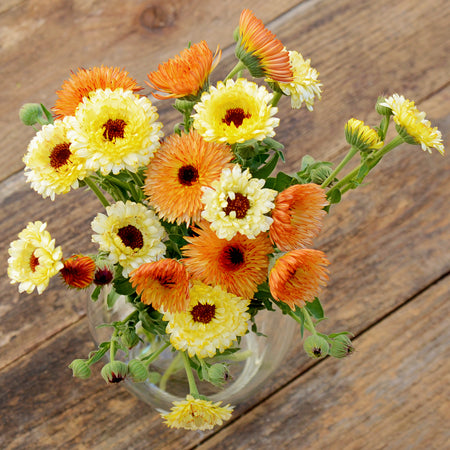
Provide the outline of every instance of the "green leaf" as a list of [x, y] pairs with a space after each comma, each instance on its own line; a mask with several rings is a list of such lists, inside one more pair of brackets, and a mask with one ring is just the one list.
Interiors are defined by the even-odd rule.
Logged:
[[327, 193], [327, 198], [331, 205], [332, 204], [339, 203], [341, 199], [341, 192], [339, 189], [333, 188]]
[[113, 283], [113, 287], [116, 292], [121, 295], [127, 295], [125, 296], [131, 295], [135, 293], [135, 289], [132, 286], [129, 280], [121, 275], [116, 277]]
[[114, 305], [117, 300], [120, 296], [121, 295], [117, 293], [113, 287], [109, 293], [108, 292], [107, 299], [107, 305], [110, 310]]
[[93, 290], [91, 294], [91, 298], [95, 303], [98, 300], [102, 287], [103, 286], [96, 286], [94, 290]]
[[358, 183], [361, 183], [368, 173], [369, 173], [370, 169], [369, 165], [365, 162], [361, 165], [361, 166], [357, 175], [356, 179]]
[[94, 356], [89, 358], [89, 363], [90, 365], [94, 364], [99, 361], [106, 354], [110, 347], [110, 343], [109, 341], [107, 342], [103, 342], [103, 343], [99, 345], [99, 350], [96, 351]]
[[309, 155], [306, 155], [302, 158], [300, 171], [304, 171], [308, 166], [310, 166], [315, 163], [315, 161], [313, 157]]
[[279, 153], [274, 153], [274, 154], [267, 164], [263, 167], [257, 171], [253, 173], [253, 177], [262, 179], [266, 179], [273, 171], [275, 169], [279, 159]]
[[325, 318], [324, 311], [321, 304], [319, 299], [316, 296], [313, 302], [307, 302], [306, 304], [306, 308], [311, 315], [316, 319], [321, 320]]

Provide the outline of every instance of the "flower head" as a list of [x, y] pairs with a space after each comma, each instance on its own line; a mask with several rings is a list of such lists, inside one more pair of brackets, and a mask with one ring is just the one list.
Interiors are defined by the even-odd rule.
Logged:
[[140, 166], [148, 164], [155, 151], [160, 145], [159, 140], [163, 134], [161, 130], [162, 124], [157, 122], [158, 116], [156, 109], [146, 97], [139, 98], [130, 91], [124, 91], [120, 88], [113, 91], [109, 89], [96, 91], [90, 94], [77, 109], [75, 116], [70, 122], [72, 129], [67, 132], [72, 144], [71, 148], [76, 155], [86, 159], [86, 168], [93, 171], [100, 170], [104, 176], [112, 172], [117, 175], [123, 168], [135, 173]]
[[220, 179], [212, 183], [211, 187], [203, 188], [204, 193], [202, 199], [205, 206], [202, 217], [210, 222], [210, 226], [219, 238], [230, 240], [239, 232], [251, 239], [255, 238], [259, 233], [268, 230], [272, 222], [271, 218], [265, 215], [274, 207], [273, 200], [278, 192], [263, 187], [265, 182], [264, 180], [252, 178], [248, 168], [243, 173], [239, 165], [235, 165], [232, 170], [227, 168], [223, 170]]
[[160, 259], [165, 251], [165, 246], [162, 242], [165, 232], [153, 211], [148, 209], [143, 205], [128, 201], [124, 203], [120, 201], [106, 208], [107, 215], [100, 213], [96, 216], [91, 225], [95, 233], [92, 237], [92, 241], [98, 243], [101, 251], [109, 252], [108, 258], [111, 263], [118, 263], [123, 267], [123, 276], [128, 276], [129, 272], [144, 263]]
[[430, 122], [425, 119], [426, 114], [418, 110], [413, 102], [398, 94], [394, 94], [379, 105], [389, 107], [392, 111], [393, 117], [400, 135], [405, 138], [412, 137], [412, 143], [421, 145], [422, 149], [430, 152], [433, 147], [442, 154], [444, 154], [444, 146], [442, 142], [442, 135], [437, 127], [432, 128]]
[[58, 97], [53, 110], [57, 118], [62, 118], [65, 116], [73, 116], [77, 107], [82, 102], [84, 97], [89, 97], [90, 94], [98, 89], [110, 89], [114, 91], [119, 88], [135, 92], [139, 92], [142, 88], [138, 86], [135, 80], [129, 77], [127, 72], [119, 68], [106, 67], [102, 66], [88, 69], [78, 69], [77, 73], [72, 73], [71, 78], [65, 81], [62, 86], [61, 90], [56, 92]]
[[201, 228], [194, 229], [198, 236], [184, 238], [190, 243], [182, 248], [182, 252], [185, 257], [184, 262], [188, 270], [193, 277], [211, 285], [219, 285], [227, 291], [241, 297], [251, 299], [258, 286], [266, 280], [269, 263], [268, 255], [273, 252], [267, 233], [261, 233], [254, 239], [250, 239], [238, 232], [231, 240], [220, 239], [205, 222]]
[[155, 93], [151, 93], [156, 99], [178, 98], [188, 96], [196, 96], [207, 84], [209, 75], [219, 62], [221, 53], [218, 48], [214, 56], [212, 52], [208, 47], [206, 41], [203, 41], [183, 50], [179, 55], [158, 66], [158, 70], [148, 74], [149, 82], [146, 83], [153, 89], [169, 94], [165, 96]]
[[144, 304], [151, 305], [156, 309], [161, 309], [172, 313], [184, 311], [187, 309], [189, 302], [189, 275], [183, 264], [174, 259], [163, 259], [158, 261], [144, 264], [130, 273], [130, 280], [138, 295], [141, 295], [141, 300]]
[[190, 292], [190, 301], [187, 311], [178, 313], [165, 312], [163, 320], [168, 321], [166, 331], [170, 336], [171, 345], [178, 350], [187, 351], [190, 357], [196, 355], [200, 358], [213, 357], [217, 351], [222, 352], [233, 345], [238, 336], [243, 336], [247, 331], [247, 321], [250, 317], [247, 311], [249, 301], [236, 296], [225, 291], [219, 286], [209, 286], [194, 279]]
[[277, 259], [269, 274], [269, 285], [271, 293], [276, 300], [281, 301], [289, 305], [291, 309], [295, 309], [295, 305], [302, 307], [308, 302], [312, 302], [319, 292], [321, 286], [325, 286], [328, 279], [326, 267], [329, 263], [323, 252], [311, 249], [299, 249], [288, 252]]
[[274, 127], [279, 125], [279, 119], [274, 117], [277, 111], [277, 107], [271, 107], [269, 104], [273, 96], [264, 86], [260, 86], [240, 77], [237, 81], [230, 79], [225, 82], [218, 82], [217, 87], [211, 86], [208, 92], [204, 92], [201, 97], [201, 101], [194, 106], [195, 111], [193, 126], [203, 137], [207, 141], [212, 141], [232, 144], [244, 142], [251, 139], [262, 140], [267, 137], [275, 136]]
[[212, 429], [217, 425], [222, 425], [223, 421], [229, 420], [231, 416], [233, 409], [230, 405], [220, 406], [222, 402], [218, 402], [214, 403], [210, 401], [195, 398], [191, 395], [187, 395], [186, 400], [174, 402], [170, 413], [161, 414], [161, 418], [165, 419], [165, 424], [171, 428], [181, 428], [189, 430], [208, 430]]
[[275, 197], [275, 207], [272, 211], [272, 216], [273, 222], [270, 228], [270, 237], [272, 241], [280, 250], [284, 251], [293, 250], [311, 245], [313, 239], [317, 236], [321, 229], [322, 225], [322, 220], [326, 213], [323, 208], [328, 204], [325, 191], [319, 185], [310, 182], [309, 184], [295, 185], [289, 187]]
[[95, 262], [88, 256], [78, 255], [74, 255], [62, 262], [64, 266], [61, 270], [60, 273], [67, 286], [80, 289], [83, 289], [91, 285], [94, 279], [96, 268]]
[[56, 195], [67, 193], [72, 188], [78, 188], [78, 180], [82, 180], [87, 174], [84, 158], [75, 155], [71, 146], [67, 133], [70, 128], [67, 119], [62, 120], [56, 120], [54, 124], [44, 125], [32, 140], [28, 146], [28, 150], [23, 159], [25, 166], [25, 174], [33, 189], [45, 198], [50, 197], [53, 201]]
[[383, 147], [384, 143], [381, 140], [378, 134], [375, 130], [368, 126], [362, 121], [352, 118], [346, 123], [345, 128], [345, 134], [347, 142], [354, 147], [363, 152], [367, 152], [373, 150], [377, 150]]
[[[295, 51], [289, 51], [289, 59], [293, 74], [292, 80], [288, 82], [282, 82], [278, 81], [278, 85], [284, 94], [291, 97], [291, 106], [295, 109], [300, 109], [304, 102], [308, 110], [312, 111], [316, 96], [319, 100], [321, 97], [321, 87], [322, 85], [318, 79], [319, 74], [316, 69], [312, 68], [310, 65], [310, 60], [304, 60], [302, 55]], [[268, 78], [267, 81], [271, 82], [276, 81], [274, 78]]]
[[57, 274], [63, 266], [61, 261], [62, 257], [62, 251], [60, 247], [55, 247], [55, 241], [46, 229], [46, 223], [37, 221], [28, 223], [28, 226], [18, 234], [19, 239], [11, 242], [9, 250], [8, 269], [8, 275], [12, 283], [19, 283], [19, 292], [23, 292], [32, 293], [35, 287], [40, 295], [48, 285], [50, 278]]
[[144, 191], [147, 195], [149, 202], [155, 209], [161, 218], [170, 222], [184, 223], [196, 222], [200, 220], [203, 207], [201, 200], [203, 186], [210, 186], [212, 182], [220, 177], [223, 168], [228, 167], [233, 155], [229, 147], [224, 144], [219, 144], [205, 141], [196, 131], [191, 130], [190, 134], [174, 135], [167, 138], [156, 153], [147, 170]]
[[237, 57], [246, 65], [252, 76], [257, 78], [267, 76], [277, 81], [288, 83], [292, 80], [292, 73], [289, 60], [289, 55], [280, 41], [264, 26], [263, 22], [255, 17], [251, 10], [245, 9], [241, 13], [239, 25], [239, 37], [235, 52]]

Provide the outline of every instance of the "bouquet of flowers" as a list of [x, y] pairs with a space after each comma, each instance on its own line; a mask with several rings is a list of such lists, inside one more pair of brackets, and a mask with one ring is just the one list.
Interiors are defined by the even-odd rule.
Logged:
[[[116, 383], [126, 378], [136, 383], [157, 383], [171, 375], [154, 372], [151, 365], [166, 350], [177, 354], [188, 379], [189, 392], [162, 416], [169, 427], [208, 430], [230, 418], [234, 407], [210, 400], [198, 390], [198, 381], [220, 386], [226, 384], [232, 359], [246, 358], [239, 351], [242, 337], [249, 333], [260, 335], [255, 319], [262, 309], [289, 316], [306, 332], [303, 348], [311, 358], [344, 357], [353, 352], [350, 332], [322, 333], [316, 328], [325, 317], [319, 298], [320, 289], [327, 284], [329, 262], [323, 252], [311, 247], [331, 206], [340, 202], [344, 193], [359, 186], [384, 155], [404, 142], [445, 153], [440, 131], [432, 127], [413, 102], [397, 94], [376, 100], [376, 110], [380, 116], [380, 126], [373, 128], [352, 117], [345, 125], [345, 137], [351, 149], [337, 166], [305, 155], [297, 173], [274, 172], [283, 156], [283, 145], [273, 138], [279, 122], [277, 104], [284, 97], [290, 97], [291, 107], [311, 110], [322, 92], [317, 70], [297, 51], [290, 51], [248, 10], [243, 11], [235, 34], [237, 64], [223, 80], [210, 85], [210, 76], [222, 56], [218, 47], [214, 55], [204, 41], [189, 46], [147, 76], [153, 97], [161, 101], [174, 99], [174, 107], [183, 116], [171, 134], [165, 135], [156, 108], [125, 70], [105, 66], [79, 70], [63, 83], [51, 112], [42, 104], [25, 104], [19, 114], [24, 123], [37, 129], [24, 158], [26, 179], [41, 196], [54, 198], [80, 186], [92, 189], [105, 209], [92, 220], [92, 241], [99, 246], [95, 255], [77, 254], [65, 258], [43, 222], [30, 222], [9, 248], [8, 273], [12, 283], [19, 283], [19, 292], [43, 292], [56, 274], [69, 288], [90, 289], [92, 302], [104, 295], [111, 309], [119, 297], [125, 298], [131, 311], [125, 318], [105, 325], [112, 329], [110, 339], [101, 343], [86, 359], [76, 359], [70, 364], [74, 377], [90, 378], [92, 365], [106, 357], [110, 358], [100, 372], [107, 383]], [[123, 358], [135, 347], [158, 338], [160, 345], [129, 359]], [[353, 157], [359, 156], [358, 166], [341, 177], [342, 171]], [[396, 135], [387, 142], [387, 131], [392, 120], [396, 128]]]

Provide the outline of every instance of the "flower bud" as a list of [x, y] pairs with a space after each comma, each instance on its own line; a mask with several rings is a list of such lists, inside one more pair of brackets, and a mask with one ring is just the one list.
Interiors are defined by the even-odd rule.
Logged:
[[218, 363], [211, 365], [208, 369], [208, 375], [209, 381], [213, 384], [217, 386], [222, 386], [228, 378], [229, 377], [229, 373], [227, 365]]
[[109, 284], [113, 279], [114, 277], [114, 271], [107, 265], [103, 266], [105, 267], [97, 267], [96, 271], [94, 275], [94, 284], [98, 286], [101, 286]]
[[134, 328], [126, 328], [126, 330], [122, 333], [121, 338], [123, 345], [129, 349], [133, 348], [139, 341], [139, 337], [136, 333]]
[[377, 102], [375, 108], [378, 114], [389, 117], [392, 113], [392, 109], [387, 106], [383, 105], [383, 104], [386, 100], [385, 98], [380, 96], [379, 98], [378, 96]]
[[329, 176], [332, 172], [332, 168], [330, 166], [324, 165], [320, 165], [320, 166], [310, 171], [310, 178], [311, 182], [317, 184], [321, 185]]
[[334, 337], [330, 348], [329, 354], [334, 357], [338, 358], [342, 358], [347, 356], [354, 352], [354, 348], [350, 339], [347, 335], [339, 335]]
[[128, 370], [133, 382], [143, 382], [149, 377], [149, 373], [147, 369], [147, 368], [143, 362], [137, 359], [132, 359], [128, 364]]
[[323, 337], [316, 335], [309, 335], [305, 340], [303, 346], [305, 351], [311, 358], [315, 359], [319, 359], [325, 357], [328, 353], [329, 349], [329, 345], [327, 341]]
[[102, 377], [104, 378], [107, 383], [118, 383], [122, 381], [126, 377], [128, 373], [128, 366], [124, 362], [115, 360], [108, 363], [102, 368], [101, 373]]
[[73, 377], [81, 378], [82, 379], [86, 379], [90, 378], [91, 374], [91, 370], [89, 366], [86, 361], [87, 360], [80, 359], [76, 359], [68, 366], [73, 372]]
[[368, 126], [364, 125], [363, 121], [352, 118], [345, 124], [345, 136], [348, 143], [353, 147], [362, 152], [368, 152], [382, 148], [384, 144], [375, 130]]
[[44, 113], [40, 104], [36, 103], [26, 103], [20, 108], [19, 113], [19, 117], [22, 122], [26, 125], [31, 126], [37, 123], [48, 123]]

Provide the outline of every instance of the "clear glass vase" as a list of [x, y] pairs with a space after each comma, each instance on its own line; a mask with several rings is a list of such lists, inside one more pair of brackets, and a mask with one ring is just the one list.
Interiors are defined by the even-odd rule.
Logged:
[[[268, 311], [264, 310], [257, 313], [256, 320], [258, 335], [251, 331], [241, 338], [240, 351], [234, 356], [235, 360], [216, 357], [219, 361], [228, 363], [229, 375], [221, 388], [206, 382], [196, 379], [199, 392], [213, 402], [222, 401], [224, 405], [229, 404], [235, 406], [246, 401], [260, 388], [271, 373], [279, 366], [289, 348], [297, 325], [294, 320], [278, 311]], [[180, 352], [174, 352], [168, 346], [149, 367], [149, 371], [160, 374], [158, 383], [148, 381], [137, 383], [125, 378], [124, 383], [127, 390], [162, 413], [169, 411], [174, 401], [184, 400], [189, 392], [188, 382], [182, 361], [177, 356]], [[102, 324], [123, 320], [134, 308], [126, 301], [126, 297], [119, 297], [113, 308], [107, 308], [106, 295], [101, 295], [98, 301], [94, 302], [89, 298], [87, 305], [87, 314], [91, 333], [97, 345], [110, 339], [112, 327], [97, 327]], [[128, 355], [120, 351], [115, 358], [126, 362], [143, 354], [151, 353], [165, 344], [158, 336], [150, 342], [144, 334], [139, 334], [143, 341], [131, 349]]]

